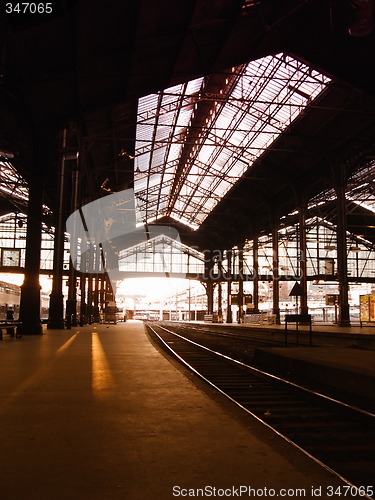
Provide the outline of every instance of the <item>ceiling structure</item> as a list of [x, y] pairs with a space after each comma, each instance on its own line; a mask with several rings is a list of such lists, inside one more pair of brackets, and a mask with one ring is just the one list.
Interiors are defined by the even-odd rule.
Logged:
[[[27, 182], [38, 175], [45, 186], [45, 204], [53, 209], [57, 186], [59, 133], [70, 121], [76, 124], [82, 174], [82, 202], [88, 202], [108, 193], [133, 188], [138, 196], [141, 221], [175, 225], [183, 242], [203, 249], [210, 245], [223, 248], [271, 228], [275, 212], [284, 217], [300, 204], [330, 191], [338, 170], [343, 166], [348, 177], [360, 168], [367, 172], [366, 191], [372, 197], [372, 162], [375, 155], [375, 40], [372, 0], [229, 0], [133, 1], [54, 0], [51, 14], [1, 13], [0, 144], [4, 162], [10, 162]], [[351, 213], [354, 227], [374, 225], [372, 208], [358, 206]], [[46, 166], [37, 165], [34, 159], [35, 143], [46, 152]], [[292, 67], [298, 76], [292, 82], [282, 86], [277, 71], [287, 71], [292, 79]], [[257, 72], [267, 68], [271, 71], [266, 79], [269, 85], [261, 89]], [[0, 203], [1, 213], [10, 209], [9, 196]], [[258, 92], [256, 113], [254, 107], [253, 91]]]
[[235, 185], [269, 147], [326, 87], [330, 80], [307, 66], [283, 54], [276, 54], [232, 68], [215, 79], [214, 88], [210, 78], [201, 78], [140, 99], [138, 109], [135, 160], [135, 191], [137, 195], [140, 220], [146, 223], [168, 216], [193, 228], [197, 229], [229, 190]]

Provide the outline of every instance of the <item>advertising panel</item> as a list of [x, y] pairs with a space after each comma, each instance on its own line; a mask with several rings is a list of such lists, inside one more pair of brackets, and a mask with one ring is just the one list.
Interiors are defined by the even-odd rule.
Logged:
[[360, 295], [360, 321], [362, 322], [366, 322], [370, 321], [369, 306], [369, 296], [367, 295]]

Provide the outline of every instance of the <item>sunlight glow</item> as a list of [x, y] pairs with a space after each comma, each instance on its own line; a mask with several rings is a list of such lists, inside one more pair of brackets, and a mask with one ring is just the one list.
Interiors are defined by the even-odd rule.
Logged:
[[107, 390], [113, 387], [114, 383], [107, 359], [97, 332], [92, 332], [92, 387], [94, 394], [98, 395], [102, 395], [102, 392]]
[[[145, 223], [167, 216], [196, 230], [220, 201], [261, 156], [292, 123], [329, 85], [331, 79], [289, 56], [281, 53], [273, 56], [268, 56], [228, 70], [226, 75], [221, 75], [219, 93], [210, 91], [210, 78], [201, 78], [140, 98], [138, 104], [135, 159], [134, 189], [137, 199], [137, 218]], [[197, 125], [202, 130], [197, 134]]]
[[158, 299], [163, 300], [163, 299], [173, 295], [178, 291], [188, 289], [189, 285], [189, 280], [172, 278], [135, 278], [131, 279], [125, 279], [117, 286], [116, 299], [121, 299], [121, 297], [130, 297], [140, 295], [144, 296], [146, 300], [154, 301]]
[[66, 349], [70, 347], [70, 346], [77, 338], [78, 332], [76, 332], [73, 336], [68, 339], [57, 351], [56, 354], [59, 355], [63, 353]]

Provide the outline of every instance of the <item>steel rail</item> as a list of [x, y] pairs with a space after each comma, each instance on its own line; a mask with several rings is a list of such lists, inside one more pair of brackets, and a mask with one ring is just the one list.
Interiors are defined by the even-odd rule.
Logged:
[[[147, 324], [147, 327], [172, 354], [184, 365], [201, 379], [236, 405], [284, 440], [304, 454], [328, 472], [332, 474], [351, 488], [360, 489], [356, 485], [318, 458], [289, 438], [263, 419], [247, 408], [202, 374], [181, 356], [158, 334], [154, 328]], [[182, 340], [223, 359], [229, 363], [240, 366], [246, 370], [254, 372], [259, 376], [266, 377], [317, 397], [327, 400], [331, 403], [337, 404], [370, 418], [375, 418], [374, 414], [365, 411], [329, 397], [317, 392], [312, 391], [294, 383], [258, 369], [234, 359], [230, 357], [191, 340], [160, 325], [158, 327], [170, 335], [178, 337]], [[360, 494], [361, 498], [372, 500], [375, 498], [366, 494]]]
[[[375, 414], [331, 397], [319, 392], [312, 390], [288, 380], [252, 366], [213, 350], [201, 344], [195, 342], [179, 334], [160, 325], [157, 326], [162, 329], [173, 335], [180, 337], [182, 339], [225, 359], [233, 363], [243, 367], [250, 371], [251, 371], [263, 376], [268, 377], [284, 384], [314, 396], [319, 397], [333, 403], [350, 410], [374, 419], [375, 421]], [[234, 337], [241, 340], [248, 340], [240, 336], [236, 337], [235, 334], [224, 334], [229, 337]], [[209, 333], [218, 334], [209, 330], [205, 330]]]

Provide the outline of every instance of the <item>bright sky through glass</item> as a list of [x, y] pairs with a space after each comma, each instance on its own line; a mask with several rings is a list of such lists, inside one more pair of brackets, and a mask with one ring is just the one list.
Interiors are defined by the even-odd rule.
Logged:
[[[223, 80], [221, 89], [216, 95], [206, 93], [206, 79], [202, 78], [141, 98], [138, 105], [137, 132], [135, 158], [135, 188], [139, 222], [148, 223], [167, 215], [196, 230], [222, 198], [262, 154], [293, 121], [329, 84], [330, 79], [289, 56], [279, 55], [266, 57], [241, 66], [232, 68]], [[199, 112], [201, 101], [210, 101], [209, 109], [205, 108], [204, 125], [201, 121], [199, 135], [194, 130], [194, 121]]]
[[27, 184], [21, 176], [15, 169], [8, 160], [2, 160], [0, 163], [0, 191], [3, 196], [7, 197], [14, 198], [23, 202], [28, 201], [28, 188]]

